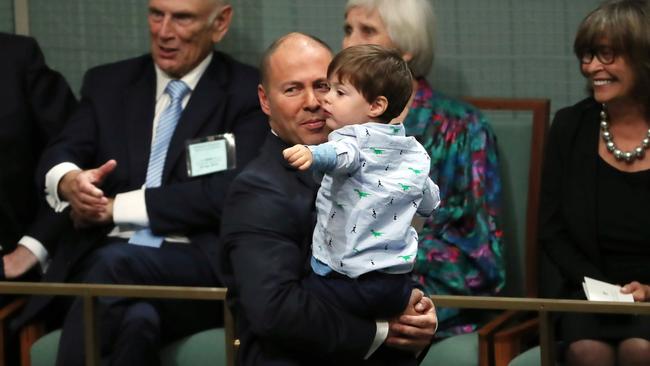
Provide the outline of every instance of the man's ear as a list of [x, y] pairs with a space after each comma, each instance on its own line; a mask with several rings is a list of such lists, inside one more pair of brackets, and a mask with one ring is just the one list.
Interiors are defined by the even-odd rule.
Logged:
[[258, 94], [258, 97], [262, 111], [267, 115], [270, 116], [270, 107], [268, 98], [265, 90], [263, 85], [262, 84], [258, 84], [257, 90]]
[[226, 34], [228, 30], [232, 20], [233, 10], [231, 5], [223, 5], [212, 23], [212, 42], [216, 44], [221, 41]]
[[388, 106], [388, 102], [385, 96], [378, 96], [370, 105], [370, 109], [368, 115], [368, 116], [372, 118], [376, 118], [382, 115], [386, 110]]

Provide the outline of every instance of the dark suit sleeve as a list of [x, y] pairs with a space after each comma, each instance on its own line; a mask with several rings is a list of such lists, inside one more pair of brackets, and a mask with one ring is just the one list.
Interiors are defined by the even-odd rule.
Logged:
[[570, 283], [572, 287], [580, 286], [584, 276], [600, 279], [604, 279], [604, 274], [585, 256], [569, 233], [568, 223], [563, 213], [563, 189], [566, 189], [566, 176], [562, 173], [567, 171], [570, 158], [572, 142], [571, 132], [567, 127], [578, 122], [572, 119], [580, 118], [571, 108], [559, 112], [552, 124], [547, 142], [543, 168], [540, 202], [539, 223], [539, 239], [542, 249], [546, 251], [550, 259], [558, 268], [562, 274]]
[[60, 235], [67, 228], [71, 227], [71, 222], [68, 215], [68, 210], [60, 213], [55, 212], [43, 201], [35, 218], [26, 234], [27, 235], [37, 240], [51, 253], [55, 250]]
[[268, 123], [256, 100], [251, 99], [249, 103], [233, 118], [234, 122], [231, 131], [236, 137], [236, 169], [217, 173], [185, 182], [170, 184], [157, 188], [145, 190], [145, 197], [150, 224], [153, 232], [161, 233], [189, 232], [199, 229], [217, 229], [219, 224], [223, 205], [230, 183], [246, 164], [252, 160], [258, 153], [261, 145], [268, 132]]
[[55, 135], [60, 132], [71, 113], [77, 105], [77, 101], [66, 81], [61, 74], [49, 68], [45, 63], [43, 55], [37, 43], [29, 37], [30, 47], [28, 47], [26, 57], [28, 64], [26, 71], [25, 83], [29, 100], [30, 110], [33, 114], [32, 119], [36, 122], [40, 136], [43, 141], [49, 141]]
[[[97, 144], [96, 133], [97, 132], [95, 115], [96, 111], [91, 100], [88, 96], [88, 89], [92, 82], [92, 73], [88, 72], [84, 77], [81, 92], [81, 102], [68, 120], [61, 132], [49, 143], [42, 156], [39, 162], [36, 177], [36, 183], [42, 193], [45, 188], [45, 177], [49, 170], [58, 164], [64, 162], [70, 162], [84, 169], [88, 168], [93, 161], [96, 151]], [[95, 165], [90, 168], [96, 168]]]
[[[65, 79], [61, 74], [49, 68], [46, 64], [42, 53], [36, 41], [31, 38], [25, 38], [25, 45], [23, 57], [25, 67], [24, 74], [25, 102], [28, 106], [33, 127], [32, 143], [35, 150], [35, 156], [40, 156], [45, 144], [53, 139], [62, 129], [70, 115], [77, 106], [77, 101]], [[41, 198], [39, 202], [38, 212], [25, 234], [39, 240], [47, 249], [51, 250], [61, 230], [69, 221], [66, 215], [53, 213]]]
[[242, 314], [250, 324], [251, 332], [260, 339], [278, 345], [291, 352], [298, 354], [308, 353], [314, 357], [342, 353], [361, 360], [369, 348], [376, 330], [374, 322], [355, 317], [321, 301], [303, 289], [301, 279], [304, 274], [306, 253], [309, 244], [305, 243], [305, 233], [311, 233], [311, 202], [304, 202], [304, 195], [278, 186], [272, 179], [263, 179], [254, 171], [247, 171], [235, 181], [224, 208], [227, 213], [222, 222], [222, 236], [227, 270], [232, 272], [232, 283], [227, 284], [235, 294]]

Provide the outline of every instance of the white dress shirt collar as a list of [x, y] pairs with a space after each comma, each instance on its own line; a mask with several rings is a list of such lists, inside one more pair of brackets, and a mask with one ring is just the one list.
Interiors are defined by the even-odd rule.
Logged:
[[[207, 57], [192, 70], [181, 78], [180, 80], [187, 84], [191, 91], [193, 91], [210, 63], [213, 57], [213, 53], [210, 52]], [[163, 94], [168, 83], [173, 79], [162, 70], [155, 64], [156, 76], [156, 101], [158, 101]]]

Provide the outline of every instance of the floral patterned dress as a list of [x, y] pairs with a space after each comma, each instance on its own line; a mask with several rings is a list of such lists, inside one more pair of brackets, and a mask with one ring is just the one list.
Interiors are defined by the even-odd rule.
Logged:
[[[434, 91], [425, 79], [419, 79], [415, 98], [404, 124], [408, 135], [415, 136], [430, 154], [431, 160], [430, 176], [440, 188], [441, 205], [431, 218], [426, 221], [419, 235], [419, 247], [413, 274], [424, 287], [426, 293], [435, 294], [470, 295], [495, 295], [503, 288], [505, 280], [505, 269], [502, 233], [499, 220], [501, 185], [495, 136], [485, 117], [473, 106]], [[440, 325], [436, 336], [440, 338], [474, 331], [479, 325], [470, 312], [447, 308], [437, 309]]]

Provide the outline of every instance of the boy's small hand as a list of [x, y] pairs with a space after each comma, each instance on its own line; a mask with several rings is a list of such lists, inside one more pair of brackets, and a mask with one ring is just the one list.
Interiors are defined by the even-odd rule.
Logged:
[[311, 151], [306, 146], [302, 145], [295, 145], [292, 147], [288, 148], [283, 151], [283, 155], [285, 159], [289, 162], [291, 166], [300, 170], [307, 170], [311, 165], [313, 161], [313, 157]]

